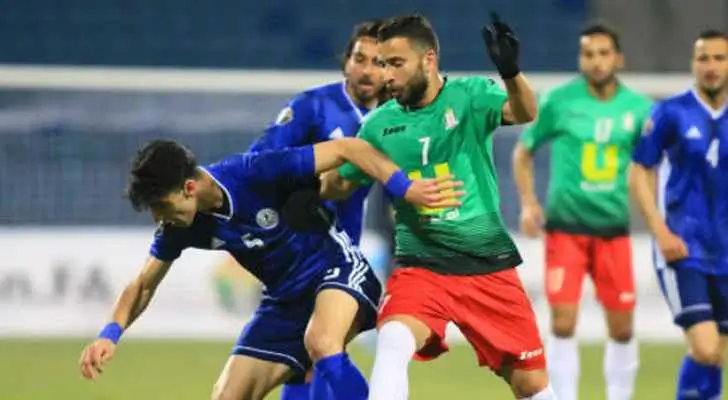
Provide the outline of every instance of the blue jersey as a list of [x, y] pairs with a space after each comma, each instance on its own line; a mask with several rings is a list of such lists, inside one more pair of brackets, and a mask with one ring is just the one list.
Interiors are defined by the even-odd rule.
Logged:
[[328, 232], [294, 232], [280, 217], [280, 211], [291, 192], [314, 185], [315, 179], [313, 147], [307, 146], [299, 148], [235, 155], [201, 169], [212, 178], [223, 191], [227, 210], [212, 214], [198, 213], [190, 227], [165, 226], [159, 229], [151, 248], [151, 254], [162, 261], [174, 261], [185, 248], [226, 250], [243, 266], [259, 279], [265, 287], [267, 297], [274, 299], [294, 298], [317, 289], [312, 286], [325, 270], [345, 265], [364, 265], [365, 261], [346, 234], [334, 225]]
[[[693, 90], [662, 101], [657, 104], [634, 153], [633, 160], [637, 163], [649, 168], [658, 167], [658, 205], [670, 230], [683, 239], [688, 247], [689, 257], [670, 266], [695, 269], [708, 274], [728, 275], [728, 116], [723, 110], [716, 112], [709, 108]], [[666, 266], [658, 251], [658, 268]]]
[[[301, 146], [344, 137], [355, 137], [364, 116], [369, 110], [354, 103], [346, 91], [345, 82], [336, 82], [300, 93], [280, 112], [276, 120], [265, 131], [262, 137], [251, 145], [249, 151], [258, 151]], [[361, 187], [348, 199], [341, 202], [330, 202], [326, 205], [335, 213], [343, 228], [357, 245], [362, 234], [364, 202], [370, 187]]]

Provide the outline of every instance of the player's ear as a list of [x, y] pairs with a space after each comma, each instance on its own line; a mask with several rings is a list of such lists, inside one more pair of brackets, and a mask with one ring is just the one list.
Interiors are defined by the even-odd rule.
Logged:
[[619, 69], [620, 70], [625, 68], [625, 58], [623, 53], [621, 52], [617, 52], [617, 69]]
[[184, 184], [183, 187], [183, 193], [186, 198], [190, 197], [195, 196], [198, 188], [198, 183], [196, 180], [192, 179], [187, 179]]
[[437, 55], [434, 49], [429, 49], [425, 51], [424, 56], [424, 61], [428, 71], [436, 70], [437, 66]]

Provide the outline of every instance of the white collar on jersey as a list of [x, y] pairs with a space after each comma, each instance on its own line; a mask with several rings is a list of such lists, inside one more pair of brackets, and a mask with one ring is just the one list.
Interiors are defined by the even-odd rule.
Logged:
[[691, 88], [690, 91], [693, 95], [696, 100], [705, 110], [705, 111], [709, 113], [714, 120], [720, 118], [725, 112], [727, 108], [728, 103], [724, 103], [720, 109], [716, 110], [714, 109], [702, 99], [695, 89], [696, 88]]
[[226, 186], [222, 184], [220, 180], [219, 180], [209, 171], [203, 167], [197, 167], [202, 171], [208, 175], [221, 189], [223, 193], [227, 198], [229, 206], [229, 215], [226, 215], [213, 212], [212, 214], [213, 216], [227, 220], [229, 220], [233, 217], [234, 213], [234, 203], [233, 198], [230, 193]]
[[347, 90], [347, 81], [348, 80], [344, 79], [341, 85], [341, 89], [344, 95], [354, 112], [358, 123], [361, 124], [364, 118], [364, 116], [359, 108], [349, 94]]

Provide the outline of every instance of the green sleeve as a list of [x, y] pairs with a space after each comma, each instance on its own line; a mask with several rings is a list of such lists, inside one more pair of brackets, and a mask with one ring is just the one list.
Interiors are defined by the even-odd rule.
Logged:
[[472, 108], [477, 113], [485, 113], [486, 132], [491, 132], [498, 128], [501, 124], [502, 118], [502, 109], [508, 97], [506, 92], [492, 79], [483, 77], [474, 77], [470, 79], [470, 91], [472, 102]]
[[540, 102], [537, 119], [523, 130], [519, 138], [520, 143], [531, 153], [535, 152], [540, 147], [557, 136], [559, 131], [556, 128], [556, 120], [552, 101], [550, 101], [549, 96], [544, 96]]
[[[369, 185], [373, 183], [372, 178], [367, 175], [356, 166], [348, 162], [346, 162], [336, 170], [346, 180], [357, 183], [361, 185]], [[380, 149], [373, 137], [373, 135], [367, 134], [372, 129], [367, 129], [368, 125], [366, 121], [360, 128], [357, 134], [358, 138], [366, 141], [374, 147]]]
[[654, 105], [654, 101], [651, 98], [645, 97], [641, 107], [636, 116], [636, 128], [639, 134], [635, 135], [635, 146], [641, 137], [641, 134], [644, 129], [647, 122], [650, 118], [651, 112]]

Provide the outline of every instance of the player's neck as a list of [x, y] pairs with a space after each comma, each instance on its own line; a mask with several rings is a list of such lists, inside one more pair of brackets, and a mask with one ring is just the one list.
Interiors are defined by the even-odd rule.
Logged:
[[210, 177], [203, 173], [200, 178], [199, 185], [200, 186], [198, 196], [198, 211], [203, 212], [209, 212], [213, 210], [220, 209], [224, 204], [224, 194], [222, 190]]
[[351, 85], [347, 82], [345, 88], [347, 94], [352, 101], [356, 106], [362, 106], [370, 110], [374, 109], [377, 105], [378, 101], [377, 98], [375, 98], [365, 101], [356, 96], [354, 91]]
[[427, 106], [433, 103], [441, 91], [443, 87], [444, 83], [444, 79], [442, 75], [437, 74], [436, 78], [430, 82], [426, 91], [422, 99], [417, 105], [418, 108], [422, 108]]
[[697, 88], [696, 92], [703, 102], [708, 105], [711, 109], [715, 111], [719, 110], [723, 108], [728, 98], [726, 91], [721, 91], [712, 96], [704, 90]]
[[616, 79], [604, 85], [599, 86], [590, 84], [588, 85], [588, 89], [591, 95], [597, 99], [601, 101], [608, 101], [612, 99], [616, 94], [619, 87], [618, 81]]

